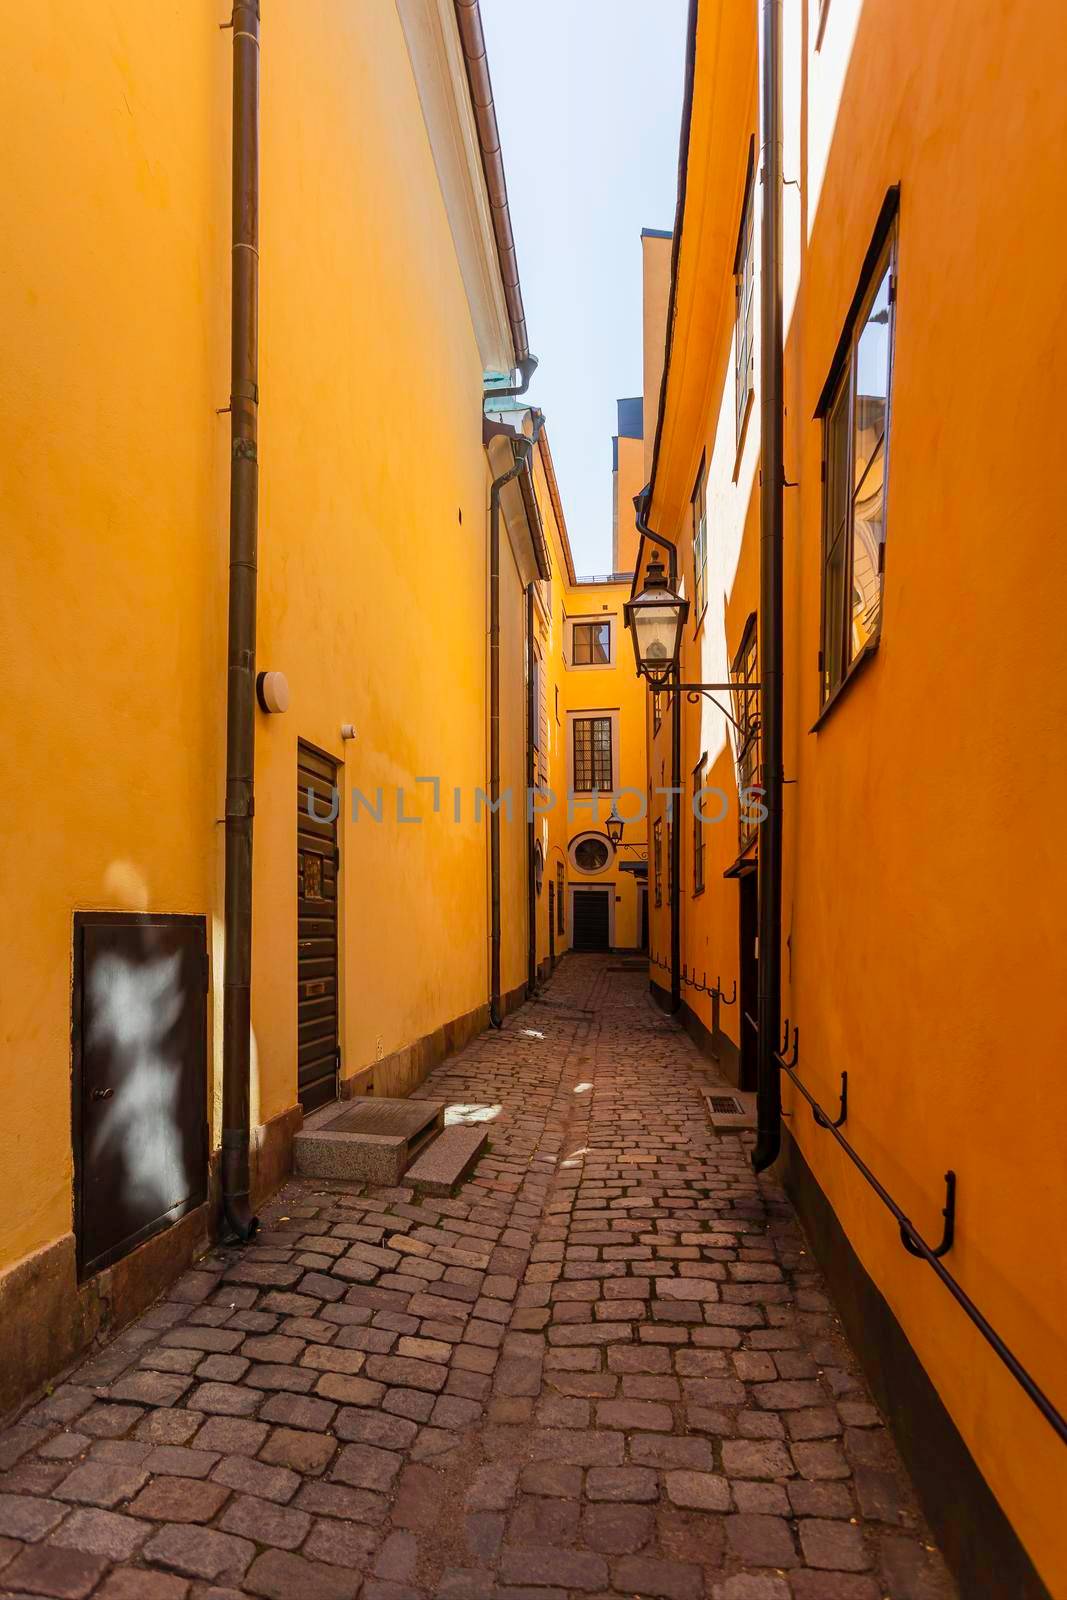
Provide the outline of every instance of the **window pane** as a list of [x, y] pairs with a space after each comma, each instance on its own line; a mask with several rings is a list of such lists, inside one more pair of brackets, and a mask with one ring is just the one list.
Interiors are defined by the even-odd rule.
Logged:
[[825, 577], [824, 605], [823, 682], [824, 698], [840, 682], [843, 672], [843, 651], [845, 588], [845, 538], [841, 534], [835, 541], [827, 559]]
[[572, 665], [605, 665], [610, 663], [610, 623], [574, 623], [572, 629]]
[[855, 436], [854, 481], [858, 486], [870, 459], [885, 431], [889, 393], [890, 317], [889, 289], [890, 270], [887, 264], [856, 347], [856, 395], [854, 425]]
[[827, 420], [827, 480], [826, 484], [827, 506], [827, 539], [835, 537], [845, 518], [849, 499], [848, 438], [848, 410], [849, 388], [846, 376]]
[[827, 420], [826, 457], [826, 537], [828, 552], [824, 576], [823, 692], [825, 696], [839, 682], [843, 671], [846, 526], [849, 508], [849, 436], [848, 429], [849, 381], [846, 373]]
[[594, 781], [597, 789], [608, 790], [612, 788], [612, 736], [611, 722], [609, 718], [595, 718], [592, 724], [593, 733]]
[[612, 789], [612, 734], [610, 718], [584, 718], [573, 721], [573, 778], [575, 791], [590, 792], [594, 788], [606, 790]]
[[885, 445], [884, 440], [878, 447], [854, 504], [854, 523], [852, 577], [852, 618], [850, 634], [850, 663], [856, 657], [877, 630], [880, 612], [882, 552], [884, 533], [884, 481]]

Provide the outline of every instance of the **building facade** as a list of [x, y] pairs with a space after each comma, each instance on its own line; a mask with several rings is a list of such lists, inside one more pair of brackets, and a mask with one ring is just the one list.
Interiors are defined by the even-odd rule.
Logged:
[[[126, 7], [91, 8], [74, 37], [53, 7], [27, 12], [9, 66], [9, 115], [18, 135], [0, 182], [13, 227], [5, 253], [3, 434], [5, 744], [20, 751], [2, 839], [4, 990], [0, 1066], [9, 1102], [0, 1141], [0, 1409], [6, 1409], [96, 1335], [124, 1322], [196, 1254], [215, 1227], [223, 1139], [228, 559], [232, 62], [262, 63], [258, 197], [258, 383], [236, 391], [257, 404], [259, 504], [255, 668], [261, 676], [255, 722], [249, 1114], [252, 1201], [281, 1181], [303, 1112], [340, 1093], [406, 1094], [444, 1053], [487, 1023], [491, 1002], [493, 869], [489, 850], [492, 482], [521, 467], [500, 489], [499, 658], [501, 785], [526, 786], [526, 589], [548, 571], [522, 429], [493, 433], [482, 391], [512, 387], [529, 351], [480, 54], [477, 5], [441, 0], [270, 7], [255, 47], [256, 7], [238, 7], [232, 31], [202, 2], [169, 19], [165, 51]], [[500, 830], [500, 1008], [527, 992], [527, 863], [524, 826]]]
[[[816, 0], [763, 6], [693, 4], [666, 355], [635, 593], [655, 551], [672, 556], [689, 609], [678, 670], [685, 683], [733, 683], [726, 695], [682, 697], [676, 813], [652, 812], [652, 984], [668, 1006], [673, 978], [688, 1027], [740, 1087], [756, 1088], [753, 1030], [758, 1013], [760, 813], [740, 800], [765, 779], [760, 681], [767, 669], [761, 596], [761, 308], [775, 281], [762, 249], [767, 163], [767, 27], [781, 26], [784, 800], [781, 964], [783, 1153], [779, 1163], [964, 1593], [1067, 1593], [1062, 1505], [1066, 1457], [1055, 1427], [933, 1270], [903, 1247], [896, 1219], [802, 1096], [799, 1078], [926, 1241], [936, 1245], [956, 1204], [944, 1265], [1052, 1404], [1063, 1408], [1063, 1246], [1051, 1222], [1062, 1177], [1063, 1018], [1022, 998], [1064, 988], [1062, 809], [1050, 801], [1066, 766], [1058, 596], [1064, 568], [1062, 541], [1050, 540], [1045, 477], [1032, 458], [1067, 349], [1065, 262], [1045, 202], [1067, 133], [1061, 81], [1067, 38], [1047, 5], [908, 7], [882, 0]], [[649, 696], [649, 787], [672, 785], [671, 704], [654, 717]], [[1018, 784], [1018, 752], [1041, 749], [1041, 782]], [[671, 827], [680, 827], [680, 873], [669, 880]], [[671, 894], [677, 893], [678, 969], [671, 960]], [[1009, 1122], [1001, 1112], [1007, 1079], [1022, 1111]], [[1010, 242], [1028, 240], [1024, 282]]]

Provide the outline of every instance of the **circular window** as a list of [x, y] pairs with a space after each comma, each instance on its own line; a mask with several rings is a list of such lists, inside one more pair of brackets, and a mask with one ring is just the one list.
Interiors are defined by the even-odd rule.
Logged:
[[536, 892], [539, 896], [542, 892], [544, 872], [544, 862], [543, 851], [541, 841], [537, 840], [534, 847], [534, 875]]
[[605, 870], [609, 865], [613, 857], [613, 849], [609, 842], [603, 835], [596, 833], [588, 833], [572, 841], [570, 852], [572, 864], [580, 871], [592, 874]]

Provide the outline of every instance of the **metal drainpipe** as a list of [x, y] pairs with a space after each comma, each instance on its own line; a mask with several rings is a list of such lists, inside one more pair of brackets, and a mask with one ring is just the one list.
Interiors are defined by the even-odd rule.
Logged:
[[537, 901], [536, 878], [536, 819], [533, 814], [532, 799], [536, 778], [535, 728], [538, 711], [536, 700], [534, 633], [535, 610], [534, 603], [534, 585], [532, 581], [526, 587], [527, 674], [527, 898], [528, 920], [528, 991], [531, 996], [536, 992], [538, 980], [537, 961]]
[[500, 782], [500, 499], [503, 488], [521, 472], [532, 447], [528, 438], [515, 443], [516, 458], [511, 469], [492, 481], [490, 503], [490, 856], [491, 894], [491, 973], [490, 1022], [495, 1029], [503, 1026], [503, 1020], [500, 1013], [501, 987], [500, 819], [498, 809]]
[[538, 357], [531, 355], [520, 358], [517, 369], [520, 380], [518, 386], [490, 389], [483, 392], [483, 402], [489, 403], [496, 399], [522, 396], [527, 392], [530, 382], [539, 364]]
[[671, 871], [672, 875], [671, 914], [671, 1014], [680, 1012], [682, 1003], [681, 990], [681, 842], [682, 811], [681, 778], [682, 709], [681, 694], [676, 685], [681, 679], [680, 665], [674, 672], [675, 688], [671, 697], [672, 739], [672, 787], [676, 792], [672, 795], [671, 838]]
[[501, 980], [500, 821], [498, 807], [500, 787], [500, 503], [503, 488], [518, 476], [531, 456], [544, 421], [543, 414], [535, 410], [533, 436], [517, 434], [513, 443], [516, 458], [511, 469], [492, 481], [490, 499], [490, 840], [491, 922], [490, 1023], [498, 1030], [504, 1024], [500, 1013]]
[[781, 1082], [776, 1055], [780, 1033], [783, 749], [783, 491], [784, 469], [783, 401], [782, 134], [782, 0], [763, 0], [762, 81], [763, 123], [763, 171], [761, 325], [760, 649], [764, 820], [760, 823], [758, 845], [759, 901], [758, 913], [759, 947], [757, 1141], [751, 1160], [757, 1173], [770, 1165], [779, 1154], [781, 1139]]
[[250, 1011], [252, 932], [252, 863], [254, 786], [256, 598], [258, 491], [257, 436], [258, 400], [259, 0], [235, 0], [232, 16], [233, 46], [230, 532], [225, 830], [222, 1188], [224, 1232], [244, 1242], [259, 1226], [250, 1204]]
[[[678, 792], [672, 796], [671, 841], [671, 872], [672, 884], [670, 905], [671, 925], [671, 1013], [675, 1014], [681, 1010], [681, 888], [680, 884], [682, 797]], [[643, 494], [635, 497], [636, 525], [639, 532], [668, 550], [668, 579], [671, 589], [677, 588], [677, 548], [672, 542], [655, 533], [645, 521], [644, 513], [646, 508]], [[677, 792], [681, 787], [681, 696], [675, 689], [671, 696], [672, 786]], [[675, 681], [680, 681], [680, 669], [675, 671]]]

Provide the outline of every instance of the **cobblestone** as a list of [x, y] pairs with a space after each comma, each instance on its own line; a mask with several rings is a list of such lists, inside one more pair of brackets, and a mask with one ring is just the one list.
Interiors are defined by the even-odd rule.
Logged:
[[453, 1196], [294, 1179], [264, 1211], [261, 1234], [242, 1251], [215, 1249], [164, 1300], [0, 1436], [0, 1598], [30, 1594], [103, 1600], [565, 1600], [952, 1600], [954, 1593], [784, 1195], [750, 1170], [747, 1138], [712, 1135], [699, 1091], [720, 1081], [683, 1032], [651, 1006], [644, 977], [596, 957], [569, 956], [542, 997], [441, 1065], [418, 1092], [488, 1126], [490, 1146]]

